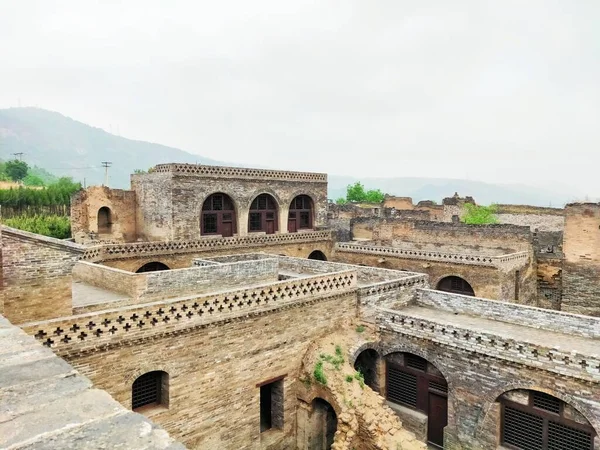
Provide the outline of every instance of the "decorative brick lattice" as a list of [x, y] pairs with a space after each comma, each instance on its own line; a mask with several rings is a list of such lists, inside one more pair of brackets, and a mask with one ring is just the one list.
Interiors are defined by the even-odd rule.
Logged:
[[355, 271], [344, 271], [326, 275], [285, 281], [252, 288], [182, 300], [168, 301], [79, 316], [33, 324], [24, 327], [25, 331], [37, 338], [46, 346], [54, 348], [77, 348], [88, 343], [95, 345], [110, 341], [114, 335], [121, 340], [125, 337], [140, 338], [156, 332], [168, 332], [234, 318], [238, 316], [262, 312], [303, 301], [343, 294], [355, 290], [357, 283]]
[[171, 173], [181, 175], [190, 175], [225, 178], [265, 179], [291, 181], [327, 182], [327, 175], [323, 173], [315, 173], [286, 171], [255, 169], [215, 166], [187, 164], [162, 164], [154, 167], [153, 172], [160, 173]]
[[132, 257], [147, 256], [176, 253], [191, 253], [214, 249], [227, 248], [257, 247], [281, 244], [322, 241], [332, 239], [331, 231], [317, 231], [302, 233], [286, 233], [270, 235], [261, 235], [223, 238], [219, 237], [209, 238], [193, 241], [151, 242], [117, 244], [88, 248], [81, 259], [87, 261], [99, 261]]
[[467, 350], [489, 356], [550, 371], [559, 374], [596, 382], [600, 381], [600, 359], [595, 355], [581, 355], [574, 351], [567, 353], [555, 348], [549, 348], [526, 342], [518, 342], [512, 339], [506, 339], [496, 335], [479, 332], [415, 317], [398, 312], [384, 309], [379, 309], [378, 320], [381, 327], [397, 333], [423, 339], [427, 339], [437, 343]]
[[525, 251], [507, 255], [497, 256], [478, 255], [455, 253], [408, 249], [392, 247], [374, 246], [346, 243], [340, 243], [336, 244], [336, 251], [378, 255], [411, 259], [417, 259], [448, 262], [450, 263], [476, 265], [495, 267], [503, 270], [507, 270], [524, 265], [528, 260], [529, 254]]

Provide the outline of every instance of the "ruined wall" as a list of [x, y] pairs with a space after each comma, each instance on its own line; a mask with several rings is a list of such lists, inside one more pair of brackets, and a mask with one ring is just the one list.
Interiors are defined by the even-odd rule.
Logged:
[[[172, 435], [191, 448], [203, 449], [232, 448], [294, 448], [295, 440], [297, 399], [292, 387], [300, 372], [302, 358], [312, 340], [336, 330], [341, 321], [355, 314], [356, 294], [349, 293], [281, 309], [264, 315], [257, 315], [204, 327], [191, 328], [183, 332], [145, 339], [80, 354], [72, 353], [66, 356], [68, 361], [84, 374], [90, 377], [96, 386], [107, 391], [127, 408], [131, 408], [131, 386], [136, 377], [150, 370], [163, 370], [169, 373], [169, 407], [147, 413], [152, 420], [166, 428]], [[260, 433], [259, 392], [257, 384], [284, 375], [284, 429]]]
[[498, 248], [510, 251], [531, 251], [532, 234], [528, 228], [514, 225], [468, 225], [460, 223], [446, 223], [427, 221], [406, 221], [404, 222], [382, 223], [374, 230], [374, 239], [384, 245], [389, 245], [393, 240], [417, 243], [424, 243], [464, 246], [478, 246], [486, 248]]
[[498, 223], [505, 224], [511, 224], [530, 227], [532, 231], [536, 230], [549, 232], [550, 231], [562, 231], [564, 228], [565, 217], [564, 216], [564, 209], [560, 208], [539, 207], [526, 205], [515, 205], [499, 204], [497, 207], [497, 215]]
[[562, 310], [570, 312], [600, 316], [600, 248], [600, 204], [590, 203], [568, 204], [565, 209], [566, 215], [563, 250], [564, 254], [564, 260], [562, 278], [563, 287]]
[[206, 198], [213, 193], [225, 193], [231, 198], [235, 206], [237, 222], [237, 236], [248, 236], [248, 217], [250, 205], [256, 196], [265, 193], [272, 195], [278, 205], [278, 229], [280, 233], [287, 233], [289, 208], [292, 200], [299, 195], [308, 195], [313, 201], [314, 212], [313, 223], [315, 229], [325, 226], [327, 219], [327, 184], [326, 175], [302, 173], [174, 164], [157, 166], [152, 173], [132, 175], [132, 188], [137, 194], [139, 233], [145, 240], [195, 240], [201, 237], [200, 219], [202, 206]]
[[83, 253], [83, 249], [75, 244], [18, 230], [2, 227], [2, 259], [3, 285], [2, 294], [4, 306], [4, 316], [15, 324], [70, 315], [72, 310], [71, 287], [71, 270]]
[[[103, 186], [93, 186], [84, 190], [80, 190], [71, 197], [71, 223], [72, 235], [76, 242], [85, 242], [90, 240], [90, 233], [99, 234], [96, 239], [131, 242], [136, 240], [136, 194], [132, 191], [113, 189]], [[101, 207], [107, 207], [110, 211], [110, 227], [109, 231], [98, 230], [98, 213]]]

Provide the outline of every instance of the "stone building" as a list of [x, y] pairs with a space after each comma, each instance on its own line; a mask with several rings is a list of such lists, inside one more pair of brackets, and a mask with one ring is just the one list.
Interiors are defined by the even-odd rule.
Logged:
[[[132, 178], [132, 191], [115, 192], [97, 187], [78, 194], [72, 215], [81, 242], [62, 241], [2, 227], [2, 293], [0, 313], [30, 336], [31, 348], [47, 347], [127, 409], [146, 416], [148, 430], [158, 426], [189, 449], [405, 449], [524, 449], [600, 450], [600, 318], [536, 306], [540, 244], [530, 227], [511, 225], [475, 227], [452, 223], [381, 217], [374, 224], [370, 242], [336, 242], [334, 231], [327, 228], [325, 175], [169, 164]], [[585, 282], [564, 278], [572, 299], [595, 294], [593, 236], [598, 210], [592, 205], [573, 205], [564, 232], [585, 229], [572, 244], [565, 238], [565, 254]], [[12, 396], [8, 415], [0, 406], [0, 447], [8, 447], [28, 416], [19, 416], [20, 402]], [[0, 380], [28, 377], [25, 366], [0, 364]], [[11, 386], [0, 382], [0, 399], [11, 395]], [[108, 224], [111, 230], [97, 238], [98, 224]]]

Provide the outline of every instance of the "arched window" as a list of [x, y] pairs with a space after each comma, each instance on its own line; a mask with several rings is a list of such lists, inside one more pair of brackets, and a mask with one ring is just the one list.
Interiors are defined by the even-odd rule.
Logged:
[[469, 283], [465, 280], [459, 277], [455, 276], [451, 276], [443, 278], [438, 284], [437, 289], [438, 290], [469, 296], [475, 296], [474, 290]]
[[408, 353], [392, 353], [386, 357], [386, 396], [388, 401], [420, 411], [428, 416], [427, 427], [427, 442], [439, 448], [443, 448], [443, 437], [444, 428], [447, 424], [447, 407], [448, 387], [445, 378], [435, 367], [426, 360], [416, 355]]
[[274, 234], [278, 229], [278, 210], [276, 201], [270, 194], [261, 194], [254, 199], [250, 207], [248, 227], [248, 232], [264, 232], [268, 234]]
[[308, 259], [319, 260], [323, 261], [327, 261], [327, 258], [325, 254], [319, 250], [315, 250], [309, 254]]
[[295, 232], [301, 229], [313, 229], [313, 203], [311, 198], [307, 195], [299, 195], [293, 199], [290, 205], [288, 220], [288, 232]]
[[311, 422], [312, 431], [311, 436], [310, 449], [327, 450], [331, 449], [337, 429], [337, 416], [333, 407], [326, 401], [320, 398], [316, 398], [312, 403]]
[[[542, 392], [522, 390], [508, 392], [499, 398], [502, 407], [501, 420], [501, 445], [507, 448], [523, 450], [593, 450], [595, 432], [587, 420], [577, 411], [569, 405], [557, 398]], [[579, 420], [573, 420], [577, 415]]]
[[97, 217], [98, 229], [98, 234], [106, 234], [111, 233], [111, 227], [112, 223], [111, 216], [111, 210], [107, 207], [101, 207], [98, 211]]
[[224, 237], [230, 237], [237, 232], [235, 207], [232, 200], [228, 195], [220, 193], [216, 193], [211, 195], [204, 201], [201, 216], [201, 235], [220, 235]]
[[137, 273], [149, 272], [156, 271], [170, 270], [168, 266], [160, 262], [154, 261], [145, 264], [139, 268], [136, 272]]
[[134, 411], [143, 408], [148, 408], [154, 406], [168, 406], [168, 374], [163, 371], [152, 371], [142, 375], [135, 380], [132, 386], [132, 408]]

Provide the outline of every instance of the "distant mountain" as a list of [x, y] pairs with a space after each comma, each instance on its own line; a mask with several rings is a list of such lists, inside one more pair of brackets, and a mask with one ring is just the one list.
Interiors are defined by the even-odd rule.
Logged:
[[502, 203], [507, 204], [522, 204], [542, 206], [562, 207], [566, 203], [582, 199], [581, 194], [575, 190], [562, 188], [555, 190], [516, 184], [512, 185], [494, 184], [469, 180], [415, 177], [399, 178], [364, 178], [333, 176], [329, 176], [329, 197], [335, 199], [346, 196], [346, 186], [360, 180], [367, 189], [380, 189], [384, 192], [395, 196], [411, 197], [415, 203], [421, 200], [434, 200], [440, 204], [443, 198], [452, 196], [456, 192], [462, 196], [472, 196], [478, 204]]
[[84, 181], [88, 184], [101, 184], [104, 179], [104, 170], [101, 166], [101, 161], [111, 161], [114, 165], [109, 169], [110, 185], [114, 187], [129, 188], [129, 175], [136, 169], [146, 170], [156, 164], [172, 162], [195, 163], [222, 165], [226, 163], [191, 154], [179, 149], [152, 143], [132, 140], [113, 135], [105, 131], [74, 120], [58, 113], [35, 108], [0, 109], [0, 159], [12, 159], [11, 154], [23, 152], [25, 160], [31, 165], [35, 165], [59, 176], [71, 176], [76, 181]]
[[[158, 144], [127, 139], [77, 121], [58, 113], [35, 108], [0, 109], [0, 160], [12, 159], [11, 154], [23, 152], [24, 158], [30, 165], [44, 169], [48, 172], [37, 171], [39, 175], [48, 180], [52, 175], [73, 177], [75, 181], [85, 181], [87, 185], [103, 183], [104, 171], [100, 161], [110, 161], [114, 164], [109, 170], [111, 187], [129, 188], [129, 175], [137, 169], [146, 170], [156, 164], [174, 162], [234, 166], [238, 164], [213, 160], [189, 153], [179, 149]], [[552, 189], [518, 185], [502, 185], [466, 180], [431, 178], [366, 178], [333, 176], [329, 176], [329, 198], [335, 199], [345, 195], [347, 185], [360, 180], [368, 188], [377, 188], [392, 195], [412, 197], [415, 202], [421, 200], [440, 200], [457, 192], [462, 196], [471, 195], [479, 204], [502, 203], [561, 206], [566, 203], [582, 197], [569, 187], [553, 185]], [[322, 171], [315, 163], [314, 171]]]

